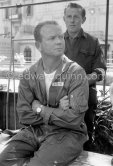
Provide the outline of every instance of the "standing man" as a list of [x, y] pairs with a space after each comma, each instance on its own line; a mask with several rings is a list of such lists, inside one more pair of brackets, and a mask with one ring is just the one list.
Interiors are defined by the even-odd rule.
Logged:
[[97, 38], [93, 37], [87, 33], [83, 31], [82, 27], [81, 27], [84, 22], [85, 22], [86, 18], [86, 12], [84, 8], [78, 4], [74, 3], [71, 3], [65, 8], [64, 13], [64, 21], [66, 25], [67, 29], [67, 30], [64, 35], [65, 43], [65, 55], [73, 61], [77, 62], [80, 65], [85, 69], [89, 83], [89, 108], [86, 113], [85, 118], [86, 124], [87, 124], [89, 139], [90, 140], [92, 139], [93, 121], [95, 114], [94, 110], [96, 109], [97, 105], [97, 100], [96, 83], [97, 81], [101, 81], [104, 75], [106, 67], [104, 62], [102, 50], [101, 51], [100, 45]]
[[27, 166], [66, 166], [76, 158], [81, 152], [83, 148], [83, 145], [87, 138], [87, 129], [84, 120], [85, 111], [88, 109], [88, 99], [89, 91], [88, 83], [84, 69], [76, 63], [68, 59], [64, 54], [65, 44], [62, 30], [59, 26], [55, 21], [46, 21], [37, 25], [34, 32], [35, 43], [37, 48], [41, 53], [42, 58], [28, 70], [23, 72], [23, 79], [20, 80], [19, 91], [18, 95], [17, 108], [20, 123], [24, 125], [25, 127], [9, 141], [4, 150], [0, 155], [0, 166], [21, 166], [28, 160]]

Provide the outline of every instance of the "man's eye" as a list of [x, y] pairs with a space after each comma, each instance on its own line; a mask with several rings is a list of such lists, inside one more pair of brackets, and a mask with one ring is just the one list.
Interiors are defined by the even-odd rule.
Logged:
[[61, 39], [63, 39], [65, 37], [62, 35], [58, 37]]
[[70, 14], [69, 16], [68, 14], [67, 18], [71, 18]]
[[75, 16], [74, 19], [79, 20], [79, 18]]
[[56, 37], [51, 37], [50, 40], [54, 40], [55, 38]]

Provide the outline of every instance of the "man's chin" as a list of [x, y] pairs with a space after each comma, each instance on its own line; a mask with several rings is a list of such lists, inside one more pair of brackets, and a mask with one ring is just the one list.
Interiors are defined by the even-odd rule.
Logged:
[[58, 54], [54, 54], [54, 57], [60, 57], [65, 53], [56, 53]]
[[78, 32], [76, 29], [73, 28], [69, 29], [70, 34], [71, 33], [75, 33]]
[[73, 33], [75, 33], [79, 31], [74, 27], [69, 27], [68, 30], [68, 32]]
[[64, 54], [56, 54], [56, 57], [60, 57]]

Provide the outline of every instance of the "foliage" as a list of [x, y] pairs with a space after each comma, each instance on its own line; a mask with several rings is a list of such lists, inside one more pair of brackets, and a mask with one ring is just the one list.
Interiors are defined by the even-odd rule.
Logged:
[[92, 141], [93, 139], [92, 143], [94, 150], [94, 151], [105, 154], [109, 154], [112, 155], [113, 153], [113, 111], [110, 107], [110, 109], [107, 109], [103, 112], [101, 109], [100, 111], [97, 115], [95, 119], [94, 126], [94, 128], [92, 136]]
[[90, 144], [90, 150], [96, 152], [100, 153], [105, 154], [113, 155], [113, 113], [112, 106], [110, 102], [106, 102], [104, 98], [103, 101], [101, 101], [98, 105], [97, 110], [94, 111], [96, 111], [96, 115], [94, 121], [92, 137], [92, 142]]

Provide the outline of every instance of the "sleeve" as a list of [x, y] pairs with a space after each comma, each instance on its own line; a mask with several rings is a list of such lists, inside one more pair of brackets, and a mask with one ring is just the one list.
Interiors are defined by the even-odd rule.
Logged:
[[[62, 128], [67, 128], [76, 129], [84, 120], [83, 121], [85, 113], [85, 112], [88, 108], [88, 102], [89, 90], [88, 81], [84, 70], [80, 70], [75, 74], [74, 72], [74, 76], [72, 79], [70, 83], [68, 97], [69, 95], [70, 104], [70, 108], [66, 110], [65, 111], [59, 108], [50, 108], [46, 107], [44, 108], [46, 109], [42, 110], [41, 115], [46, 123], [53, 124], [57, 126], [64, 127]], [[77, 76], [80, 76], [80, 78], [78, 77], [77, 79]]]
[[106, 66], [105, 59], [103, 53], [103, 52], [99, 43], [98, 38], [96, 41], [95, 54], [92, 66], [93, 66], [93, 70], [92, 68], [93, 72], [96, 72], [97, 73], [98, 81], [101, 81], [103, 78], [105, 74]]
[[24, 125], [38, 125], [42, 123], [43, 122], [42, 117], [32, 110], [32, 103], [34, 99], [34, 97], [33, 90], [31, 88], [29, 84], [29, 79], [26, 79], [25, 74], [27, 73], [23, 73], [23, 77], [20, 81], [19, 88], [18, 96], [17, 105], [17, 111], [19, 119], [19, 122]]

